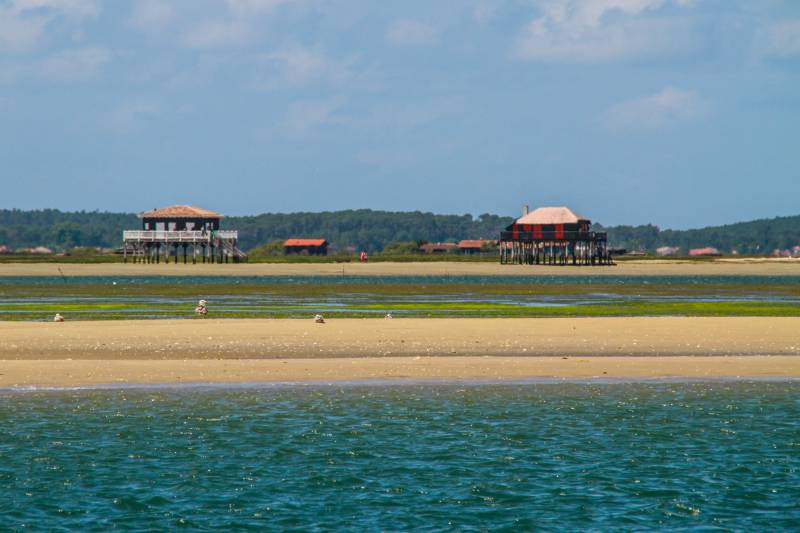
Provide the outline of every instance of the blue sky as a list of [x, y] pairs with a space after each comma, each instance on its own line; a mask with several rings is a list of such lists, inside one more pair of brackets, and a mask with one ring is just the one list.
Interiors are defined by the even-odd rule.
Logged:
[[175, 203], [189, 203], [234, 214], [354, 208], [518, 215], [522, 205], [567, 205], [604, 224], [649, 223], [680, 229], [800, 212], [800, 3], [795, 0], [405, 0], [401, 2], [317, 0], [0, 0], [0, 207], [137, 211]]

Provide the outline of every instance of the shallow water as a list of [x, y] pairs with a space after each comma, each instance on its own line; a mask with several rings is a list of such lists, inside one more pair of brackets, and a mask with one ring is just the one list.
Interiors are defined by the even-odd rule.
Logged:
[[596, 275], [532, 275], [516, 276], [448, 275], [444, 274], [429, 276], [369, 276], [339, 275], [319, 276], [169, 276], [157, 275], [123, 276], [18, 276], [0, 277], [0, 284], [15, 285], [109, 285], [113, 283], [142, 285], [151, 284], [199, 285], [208, 284], [293, 284], [316, 285], [345, 284], [446, 284], [455, 283], [478, 284], [581, 284], [660, 285], [705, 285], [712, 284], [757, 285], [767, 284], [800, 285], [800, 276], [698, 276], [692, 275], [646, 276]]
[[0, 529], [159, 530], [191, 529], [258, 530], [264, 529], [325, 530], [542, 530], [718, 528], [728, 530], [793, 530], [800, 521], [800, 382], [742, 383], [720, 383], [467, 385], [461, 384], [267, 386], [259, 387], [0, 393]]
[[[588, 306], [603, 306], [613, 314], [615, 305], [726, 303], [772, 305], [793, 309], [800, 307], [800, 277], [732, 276], [701, 277], [695, 276], [474, 276], [276, 277], [187, 277], [146, 276], [142, 277], [0, 278], [0, 319], [49, 320], [56, 311], [72, 319], [111, 318], [171, 318], [192, 317], [195, 303], [200, 297], [209, 300], [213, 317], [305, 317], [319, 313], [352, 316], [382, 315], [388, 312], [400, 316], [550, 316], [560, 313], [559, 308], [571, 306], [575, 310], [563, 312], [578, 315]], [[325, 291], [282, 290], [287, 286], [323, 286]], [[565, 285], [563, 292], [545, 288]], [[392, 288], [382, 293], [380, 285]]]

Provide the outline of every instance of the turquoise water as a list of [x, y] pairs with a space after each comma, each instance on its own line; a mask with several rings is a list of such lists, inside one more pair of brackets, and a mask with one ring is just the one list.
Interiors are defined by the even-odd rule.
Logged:
[[169, 388], [0, 393], [0, 530], [224, 530], [367, 531], [390, 530], [457, 531], [584, 530], [796, 530], [800, 521], [800, 382], [525, 384], [290, 385], [231, 388]]

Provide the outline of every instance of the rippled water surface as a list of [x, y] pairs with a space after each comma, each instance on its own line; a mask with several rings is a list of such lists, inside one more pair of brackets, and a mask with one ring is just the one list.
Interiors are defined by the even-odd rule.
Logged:
[[409, 385], [282, 386], [220, 389], [206, 388], [0, 393], [0, 529], [65, 530], [325, 530], [530, 530], [719, 528], [723, 530], [792, 530], [800, 521], [800, 382], [720, 383], [639, 384]]

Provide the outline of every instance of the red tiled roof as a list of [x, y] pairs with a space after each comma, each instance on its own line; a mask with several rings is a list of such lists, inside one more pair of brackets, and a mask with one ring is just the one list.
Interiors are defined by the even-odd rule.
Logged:
[[721, 255], [718, 249], [711, 247], [703, 247], [705, 248], [689, 249], [689, 256], [714, 255]]
[[461, 240], [458, 244], [458, 248], [481, 248], [485, 244], [496, 244], [496, 242], [491, 240]]
[[221, 214], [216, 212], [188, 205], [174, 205], [168, 207], [147, 211], [140, 214], [138, 218], [209, 218], [213, 219], [222, 218]]
[[287, 239], [284, 243], [284, 247], [303, 246], [316, 246], [314, 247], [322, 246], [328, 242], [324, 239]]

